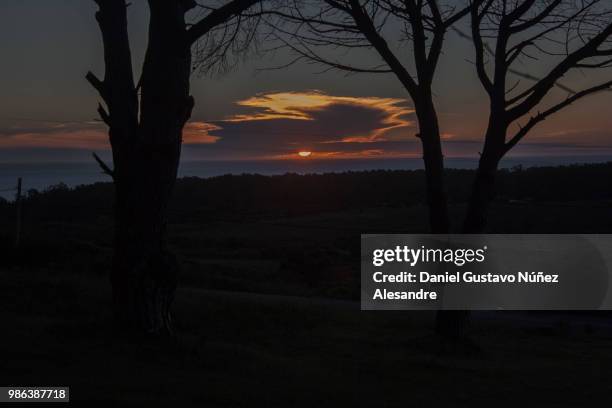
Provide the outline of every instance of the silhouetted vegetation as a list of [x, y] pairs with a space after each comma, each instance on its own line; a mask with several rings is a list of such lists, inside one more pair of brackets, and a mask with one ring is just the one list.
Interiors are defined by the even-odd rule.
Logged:
[[[269, 216], [295, 216], [318, 213], [379, 207], [400, 207], [425, 204], [423, 170], [378, 170], [370, 171], [304, 175], [290, 174], [275, 176], [249, 175], [229, 175], [207, 178], [190, 177], [179, 179], [171, 206], [172, 222], [181, 222], [193, 219], [253, 219]], [[566, 202], [571, 201], [612, 200], [612, 185], [601, 181], [612, 179], [612, 162], [601, 164], [589, 164], [552, 167], [515, 168], [499, 171], [498, 202], [517, 200]], [[92, 218], [110, 216], [113, 187], [111, 183], [98, 183], [70, 189], [62, 183], [41, 192], [30, 190], [24, 202], [30, 222], [49, 220], [61, 221], [70, 220], [88, 220]], [[463, 203], [467, 200], [474, 171], [449, 169], [447, 173], [450, 202], [456, 204]], [[13, 216], [10, 202], [0, 202], [0, 216], [5, 223]]]
[[[187, 286], [271, 293], [357, 298], [359, 291], [359, 234], [371, 232], [399, 233], [428, 232], [422, 171], [377, 171], [303, 175], [291, 174], [275, 176], [247, 175], [179, 179], [169, 214], [169, 229], [173, 250], [178, 254], [184, 270], [181, 275]], [[15, 212], [12, 203], [0, 202], [1, 238], [9, 252], [3, 258], [4, 262], [39, 268], [51, 268], [57, 272], [105, 274], [110, 269], [112, 233], [112, 207], [113, 185], [109, 182], [71, 188], [60, 184], [42, 192], [30, 191], [23, 203], [24, 218], [23, 246], [20, 251], [12, 251]], [[504, 170], [499, 172], [500, 188], [488, 232], [533, 233], [539, 232], [600, 233], [612, 231], [612, 213], [608, 210], [612, 199], [612, 185], [600, 181], [612, 179], [612, 163]], [[473, 170], [448, 170], [451, 210], [454, 219], [460, 219], [468, 196]]]

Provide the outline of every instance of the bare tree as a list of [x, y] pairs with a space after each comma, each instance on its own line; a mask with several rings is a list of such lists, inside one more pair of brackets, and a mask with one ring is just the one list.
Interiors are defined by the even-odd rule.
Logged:
[[[134, 82], [132, 60], [128, 35], [127, 6], [125, 0], [95, 0], [99, 8], [96, 17], [101, 31], [104, 48], [105, 73], [103, 81], [90, 72], [85, 77], [98, 92], [103, 102], [98, 108], [99, 114], [108, 127], [114, 165], [112, 169], [95, 156], [103, 170], [113, 178], [115, 189], [115, 224], [113, 265], [111, 275], [114, 312], [117, 322], [123, 327], [154, 334], [167, 334], [172, 332], [171, 307], [176, 286], [178, 266], [176, 258], [168, 249], [166, 228], [168, 203], [175, 183], [181, 148], [183, 127], [190, 117], [195, 102], [190, 93], [190, 76], [193, 68], [192, 47], [201, 38], [208, 38], [198, 50], [199, 62], [209, 67], [225, 59], [238, 36], [241, 14], [260, 0], [230, 0], [213, 9], [196, 4], [195, 0], [148, 0], [150, 15], [147, 49], [139, 82]], [[188, 12], [197, 13], [196, 6], [200, 9], [200, 17], [192, 24], [188, 24], [185, 17]]]
[[[417, 136], [421, 141], [425, 171], [430, 229], [432, 233], [450, 233], [450, 221], [444, 177], [444, 161], [438, 115], [435, 107], [433, 88], [435, 74], [443, 49], [446, 34], [456, 23], [469, 13], [470, 5], [460, 0], [450, 0], [446, 3], [436, 0], [290, 0], [285, 7], [271, 12], [286, 24], [274, 23], [274, 34], [281, 42], [281, 47], [289, 48], [297, 57], [287, 65], [303, 60], [321, 65], [329, 69], [354, 73], [395, 75], [413, 102], [419, 130]], [[468, 314], [464, 311], [439, 311], [436, 320], [436, 332], [446, 338], [458, 339], [464, 336]], [[358, 65], [337, 57], [339, 50], [349, 51], [371, 49], [378, 55], [378, 63]], [[399, 38], [401, 44], [394, 44], [390, 38]], [[406, 43], [412, 52], [405, 52]]]
[[[582, 98], [610, 88], [612, 83], [610, 71], [603, 73], [607, 79], [593, 79], [591, 84], [581, 89], [575, 90], [562, 83], [563, 77], [577, 70], [584, 70], [591, 74], [595, 70], [601, 70], [612, 67], [612, 45], [610, 41], [612, 30], [611, 10], [604, 7], [608, 2], [600, 0], [474, 0], [471, 12], [471, 37], [475, 50], [475, 65], [479, 79], [489, 98], [490, 108], [487, 128], [484, 137], [484, 144], [464, 223], [464, 233], [479, 233], [484, 231], [488, 209], [494, 195], [495, 177], [500, 160], [538, 124]], [[522, 62], [529, 64], [529, 70], [517, 65]], [[566, 94], [560, 99], [558, 93]]]
[[[421, 142], [426, 173], [430, 228], [433, 233], [448, 233], [450, 228], [443, 171], [444, 167], [438, 118], [433, 99], [432, 85], [446, 34], [451, 26], [469, 12], [467, 7], [440, 6], [438, 0], [289, 0], [284, 6], [271, 13], [279, 17], [285, 24], [275, 23], [275, 35], [281, 42], [281, 46], [292, 50], [296, 57], [290, 64], [303, 60], [322, 65], [328, 69], [344, 71], [348, 73], [387, 74], [395, 75], [413, 101], [419, 128], [418, 136]], [[351, 63], [348, 58], [340, 59], [336, 56], [342, 51], [370, 49], [375, 51], [379, 62], [368, 65]], [[412, 53], [405, 53], [397, 44], [393, 44], [390, 36], [412, 46]], [[391, 26], [397, 27], [395, 31], [384, 30]], [[335, 54], [328, 54], [331, 48]]]

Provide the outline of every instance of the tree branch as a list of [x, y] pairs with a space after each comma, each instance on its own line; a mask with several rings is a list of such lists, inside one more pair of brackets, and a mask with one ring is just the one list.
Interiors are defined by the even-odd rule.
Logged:
[[103, 81], [102, 81], [94, 74], [90, 71], [86, 74], [86, 80], [94, 87], [105, 102], [108, 102], [107, 98], [108, 96], [106, 87]]
[[231, 18], [243, 12], [262, 0], [233, 0], [228, 3], [212, 11], [204, 18], [187, 30], [187, 41], [188, 45], [192, 44], [204, 35], [214, 28], [222, 24]]
[[[471, 23], [472, 39], [475, 49], [476, 58], [475, 59], [477, 74], [481, 83], [489, 95], [492, 95], [493, 89], [493, 84], [486, 71], [485, 54], [485, 45], [481, 33], [481, 29], [480, 27], [482, 19], [494, 0], [488, 0], [485, 4], [484, 0], [475, 0], [471, 9]], [[483, 12], [479, 11], [479, 6], [484, 3]]]
[[114, 179], [115, 178], [115, 174], [113, 170], [94, 152], [92, 152], [92, 155], [102, 170], [103, 173], [108, 175], [112, 178]]
[[110, 127], [111, 125], [111, 120], [110, 116], [104, 107], [100, 104], [98, 104], [98, 108], [97, 110], [100, 116], [102, 121], [108, 126]]
[[543, 112], [540, 112], [529, 120], [526, 125], [519, 130], [505, 145], [505, 150], [506, 152], [516, 145], [531, 129], [539, 123], [545, 120], [546, 118], [568, 106], [580, 99], [592, 94], [612, 88], [612, 80], [604, 83], [585, 89], [570, 96], [563, 101], [555, 105]]
[[612, 22], [607, 27], [581, 47], [568, 55], [560, 62], [545, 76], [526, 92], [526, 98], [520, 103], [508, 111], [509, 120], [512, 121], [517, 119], [524, 115], [536, 106], [567, 72], [576, 67], [581, 61], [598, 55], [597, 48], [612, 35]]
[[362, 31], [364, 35], [395, 74], [413, 98], [417, 93], [418, 85], [404, 66], [397, 58], [390, 48], [385, 40], [377, 31], [371, 19], [362, 9], [357, 0], [349, 0], [351, 5], [351, 13], [357, 25]]
[[99, 93], [107, 106], [108, 112], [100, 105], [98, 111], [103, 121], [110, 126], [111, 145], [120, 140], [124, 140], [135, 134], [138, 123], [138, 98], [135, 90], [127, 23], [127, 6], [124, 0], [95, 0], [99, 7], [96, 17], [102, 34], [104, 53], [105, 73], [103, 81], [90, 72], [85, 77]]

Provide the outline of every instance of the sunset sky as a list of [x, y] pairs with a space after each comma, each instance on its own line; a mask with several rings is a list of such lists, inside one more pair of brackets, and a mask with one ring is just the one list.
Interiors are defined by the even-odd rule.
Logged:
[[[191, 90], [197, 101], [192, 118], [185, 130], [184, 160], [288, 159], [293, 160], [310, 160], [318, 158], [420, 157], [411, 101], [393, 75], [345, 75], [337, 72], [319, 73], [320, 68], [305, 64], [274, 71], [259, 69], [285, 63], [289, 56], [280, 52], [273, 56], [254, 55], [230, 73], [215, 77], [194, 76]], [[0, 42], [3, 52], [0, 74], [2, 85], [0, 95], [0, 162], [37, 161], [89, 161], [91, 150], [108, 156], [106, 129], [96, 119], [97, 94], [83, 78], [87, 70], [103, 75], [101, 41], [94, 15], [96, 8], [93, 1], [77, 0], [2, 0], [0, 4]], [[486, 121], [487, 101], [470, 63], [471, 49], [467, 42], [450, 33], [440, 67], [435, 88], [444, 141], [445, 153], [448, 157], [476, 157], [481, 147], [481, 135]], [[535, 129], [513, 155], [612, 155], [612, 117], [609, 113], [612, 93], [602, 93], [576, 104]], [[130, 29], [135, 66], [139, 67], [145, 48], [147, 13], [144, 0], [136, 0], [129, 10]], [[565, 80], [575, 88], [590, 83], [586, 75], [576, 73]], [[377, 62], [377, 55], [372, 52], [346, 58], [369, 58]], [[312, 155], [297, 155], [306, 150]]]

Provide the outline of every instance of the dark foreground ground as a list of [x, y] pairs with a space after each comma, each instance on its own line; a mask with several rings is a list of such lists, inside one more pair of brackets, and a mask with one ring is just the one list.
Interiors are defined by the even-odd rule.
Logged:
[[[177, 337], [172, 343], [144, 342], [122, 338], [112, 333], [109, 311], [110, 291], [106, 276], [110, 262], [110, 185], [96, 185], [71, 191], [61, 188], [42, 194], [33, 194], [24, 204], [24, 235], [21, 249], [13, 250], [13, 206], [0, 203], [3, 251], [0, 266], [0, 385], [69, 385], [74, 406], [178, 406], [261, 407], [370, 406], [378, 407], [433, 406], [591, 406], [612, 393], [612, 319], [603, 314], [515, 314], [482, 313], [474, 316], [471, 334], [483, 351], [468, 355], [449, 352], [432, 338], [433, 313], [360, 312], [358, 300], [359, 233], [426, 231], [426, 211], [418, 192], [417, 174], [354, 174], [337, 186], [338, 178], [251, 178], [247, 176], [209, 180], [185, 180], [179, 185], [171, 219], [171, 240], [184, 268], [176, 301]], [[492, 212], [490, 232], [539, 232], [604, 233], [612, 230], [610, 166], [539, 170], [537, 186], [526, 190], [525, 171], [504, 175], [506, 181]], [[463, 188], [451, 185], [452, 211], [457, 221], [463, 212]], [[375, 198], [352, 194], [348, 186], [368, 186]], [[590, 179], [597, 173], [597, 182], [576, 184], [573, 180]], [[454, 180], [457, 186], [470, 174], [462, 172]]]

